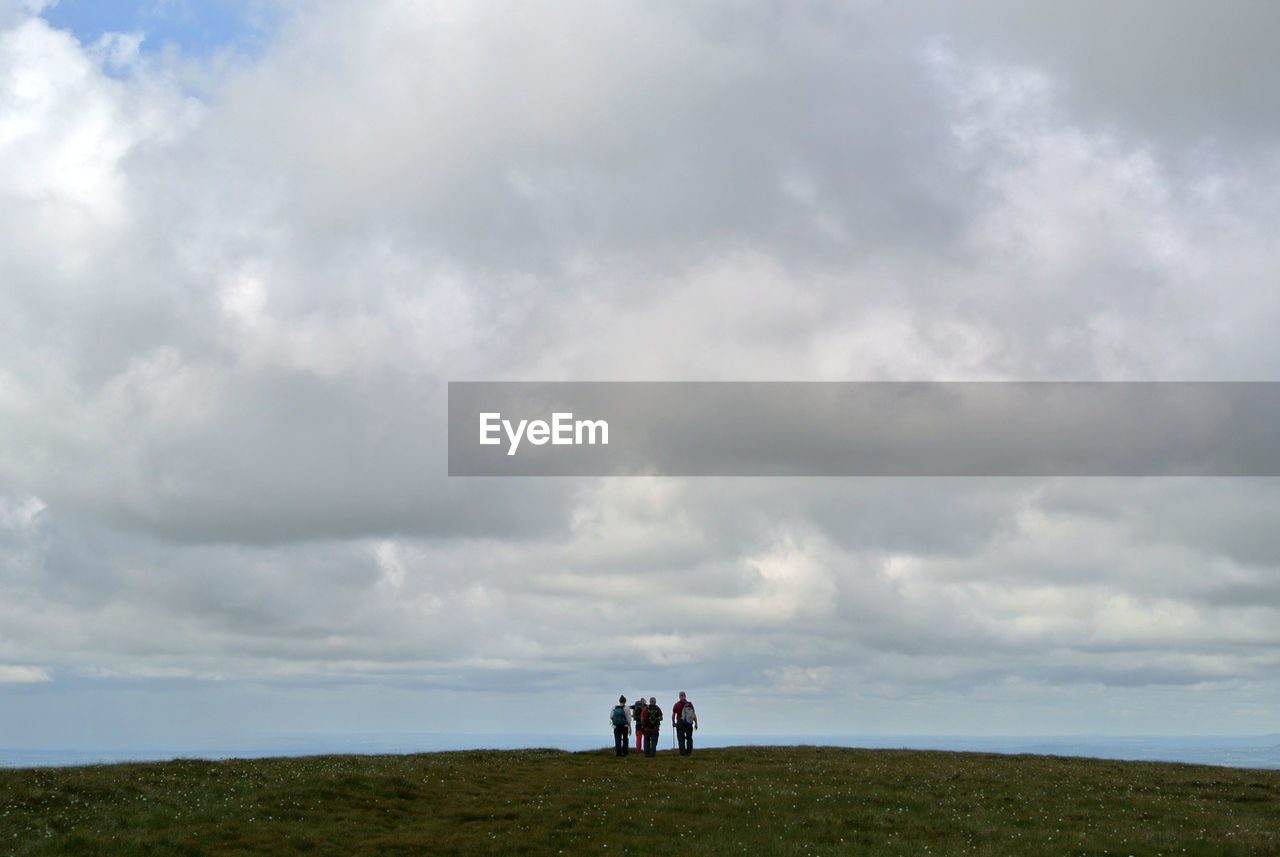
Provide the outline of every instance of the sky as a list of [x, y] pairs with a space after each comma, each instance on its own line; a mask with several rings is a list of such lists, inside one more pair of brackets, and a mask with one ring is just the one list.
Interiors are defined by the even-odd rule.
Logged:
[[0, 0], [0, 747], [222, 746], [256, 735], [427, 732], [607, 733], [611, 700], [689, 691], [704, 730], [721, 734], [1218, 735], [1280, 732], [1280, 483], [1265, 478], [475, 478], [447, 476], [446, 394], [449, 381], [1276, 381], [1280, 364], [1280, 56], [1272, 48], [1280, 7], [1266, 2], [796, 2], [403, 2], [364, 0], [89, 3]]

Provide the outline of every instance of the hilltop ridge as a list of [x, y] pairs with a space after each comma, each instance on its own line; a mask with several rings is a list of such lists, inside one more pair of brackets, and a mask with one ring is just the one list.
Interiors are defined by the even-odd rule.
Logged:
[[1280, 771], [1026, 755], [794, 746], [716, 748], [683, 757], [666, 749], [654, 758], [615, 758], [612, 749], [580, 752], [558, 750], [458, 751], [396, 756], [327, 756], [219, 761], [198, 760], [0, 771], [0, 840], [7, 855], [118, 854], [548, 855], [588, 853], [703, 854], [1023, 854], [1280, 854]]

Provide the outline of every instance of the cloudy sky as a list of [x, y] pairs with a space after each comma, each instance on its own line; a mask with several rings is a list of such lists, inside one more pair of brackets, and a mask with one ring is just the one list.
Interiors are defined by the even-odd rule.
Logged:
[[182, 745], [282, 732], [603, 732], [610, 698], [689, 691], [707, 728], [722, 733], [1215, 734], [1280, 732], [1280, 483], [1267, 479], [448, 478], [445, 386], [451, 381], [1280, 380], [1280, 53], [1280, 6], [1266, 2], [665, 2], [396, 2], [392, 0], [0, 0], [0, 746]]

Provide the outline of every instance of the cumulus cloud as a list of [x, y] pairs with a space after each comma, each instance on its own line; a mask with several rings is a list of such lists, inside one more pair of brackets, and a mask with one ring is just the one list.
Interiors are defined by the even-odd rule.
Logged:
[[[448, 479], [444, 391], [447, 380], [1269, 380], [1276, 358], [1275, 152], [1268, 144], [1271, 12], [1261, 7], [1109, 7], [977, 2], [962, 16], [934, 6], [801, 5], [749, 10], [712, 3], [616, 7], [565, 1], [529, 7], [336, 2], [288, 10], [259, 54], [214, 68], [183, 56], [145, 55], [126, 37], [85, 45], [38, 17], [40, 3], [0, 5], [0, 665], [0, 681], [326, 682], [447, 692], [596, 693], [621, 681], [703, 686], [727, 699], [813, 698], [814, 728], [851, 729], [844, 706], [858, 700], [876, 720], [942, 730], [956, 706], [979, 729], [989, 711], [1075, 711], [1083, 728], [1107, 729], [1096, 695], [1110, 687], [1152, 717], [1178, 692], [1274, 693], [1277, 668], [1276, 486], [1269, 480], [880, 480]], [[1195, 703], [1196, 725], [1212, 732], [1212, 711]]]

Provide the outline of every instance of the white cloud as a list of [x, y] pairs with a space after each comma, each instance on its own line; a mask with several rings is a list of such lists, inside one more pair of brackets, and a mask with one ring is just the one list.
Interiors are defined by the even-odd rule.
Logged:
[[6, 665], [0, 664], [0, 684], [11, 683], [22, 683], [47, 682], [53, 680], [43, 668], [28, 666]]

